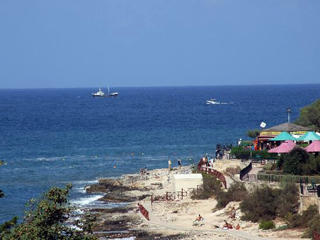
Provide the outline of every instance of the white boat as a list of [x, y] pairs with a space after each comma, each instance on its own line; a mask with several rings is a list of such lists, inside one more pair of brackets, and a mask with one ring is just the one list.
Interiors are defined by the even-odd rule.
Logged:
[[220, 104], [220, 102], [217, 102], [216, 99], [209, 99], [211, 100], [207, 100], [206, 104]]
[[95, 93], [92, 93], [92, 96], [95, 97], [114, 97], [118, 96], [118, 92], [110, 93], [109, 86], [108, 88], [108, 92], [106, 95], [101, 89], [100, 87], [99, 90], [99, 91]]

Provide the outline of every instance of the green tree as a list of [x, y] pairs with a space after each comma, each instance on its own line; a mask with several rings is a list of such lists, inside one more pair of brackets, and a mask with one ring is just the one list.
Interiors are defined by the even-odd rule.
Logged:
[[289, 181], [290, 182], [283, 183], [281, 189], [273, 189], [268, 186], [257, 188], [247, 196], [244, 200], [240, 205], [241, 210], [244, 215], [241, 219], [256, 222], [263, 220], [267, 220], [267, 221], [275, 219], [277, 216], [284, 217], [288, 215], [292, 216], [293, 214], [297, 213], [298, 208], [299, 204], [299, 191], [297, 185]]
[[300, 115], [296, 121], [294, 122], [297, 124], [304, 126], [311, 127], [316, 130], [320, 130], [320, 99], [315, 102], [305, 107], [300, 110]]
[[30, 200], [29, 205], [30, 210], [26, 212], [23, 222], [18, 225], [16, 219], [13, 219], [0, 226], [0, 239], [48, 239], [52, 240], [59, 239], [70, 239], [74, 240], [81, 239], [98, 239], [92, 235], [91, 226], [92, 224], [87, 221], [83, 222], [77, 221], [75, 224], [78, 229], [77, 230], [67, 225], [66, 222], [72, 212], [73, 208], [68, 203], [67, 197], [71, 188], [71, 185], [67, 185], [65, 189], [61, 189], [56, 187], [51, 188], [48, 192], [43, 195], [41, 199], [37, 200], [34, 199]]
[[265, 187], [256, 188], [253, 192], [248, 195], [240, 205], [241, 210], [244, 215], [242, 218], [244, 220], [248, 220], [253, 222], [257, 222], [261, 220], [272, 220], [276, 217], [277, 211], [277, 207], [278, 203], [277, 201], [277, 197], [280, 193], [281, 189], [272, 189], [267, 186], [263, 186]]
[[246, 134], [247, 136], [253, 139], [254, 139], [258, 136], [259, 136], [261, 131], [257, 129], [253, 129], [255, 130], [248, 130]]
[[284, 174], [285, 173], [297, 175], [302, 175], [303, 173], [305, 163], [306, 165], [309, 161], [309, 154], [303, 149], [299, 147], [295, 147], [285, 158], [283, 170]]
[[243, 183], [235, 182], [233, 183], [232, 183], [226, 192], [222, 191], [217, 195], [217, 200], [218, 202], [216, 207], [217, 209], [224, 208], [229, 202], [234, 201], [241, 201], [246, 197], [248, 193], [246, 188], [244, 184]]

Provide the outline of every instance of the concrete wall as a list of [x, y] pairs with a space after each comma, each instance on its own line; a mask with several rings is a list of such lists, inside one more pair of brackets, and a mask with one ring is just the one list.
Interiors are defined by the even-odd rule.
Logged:
[[181, 189], [188, 190], [186, 189], [193, 188], [197, 188], [197, 186], [199, 186], [203, 184], [202, 174], [177, 174], [173, 175], [173, 190], [174, 192], [181, 191]]

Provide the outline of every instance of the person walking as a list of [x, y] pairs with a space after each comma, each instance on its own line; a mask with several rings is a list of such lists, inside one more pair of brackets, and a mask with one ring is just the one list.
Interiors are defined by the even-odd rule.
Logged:
[[171, 159], [169, 159], [168, 162], [168, 168], [170, 172], [172, 161], [171, 163]]
[[180, 158], [178, 158], [177, 163], [180, 171], [182, 163], [182, 162]]

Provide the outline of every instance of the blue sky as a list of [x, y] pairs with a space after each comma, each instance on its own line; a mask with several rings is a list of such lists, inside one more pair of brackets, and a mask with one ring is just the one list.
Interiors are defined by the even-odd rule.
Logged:
[[320, 0], [268, 0], [264, 1], [250, 0], [116, 0], [56, 0], [52, 1], [34, 0], [0, 0], [0, 88], [43, 88], [117, 86], [171, 86], [261, 84], [283, 84], [320, 83]]

